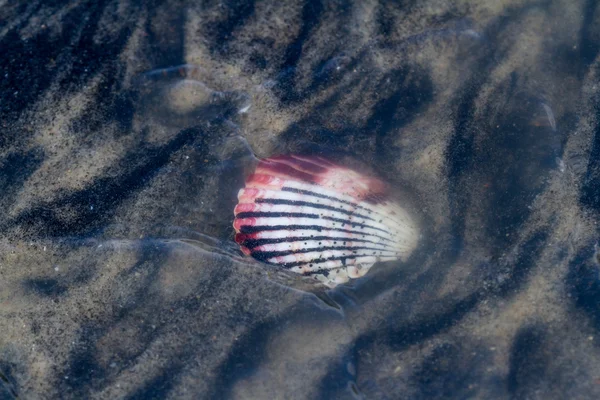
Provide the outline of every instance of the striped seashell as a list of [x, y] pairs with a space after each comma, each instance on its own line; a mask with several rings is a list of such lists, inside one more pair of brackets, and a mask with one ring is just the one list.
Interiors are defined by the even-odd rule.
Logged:
[[417, 245], [418, 231], [415, 222], [403, 207], [389, 199], [389, 189], [387, 184], [380, 180], [317, 156], [286, 155], [260, 160], [254, 173], [247, 179], [245, 187], [239, 191], [233, 226], [236, 231], [235, 239], [244, 253], [266, 263], [278, 265], [300, 274], [313, 276], [330, 287], [364, 275], [376, 261], [405, 260]]

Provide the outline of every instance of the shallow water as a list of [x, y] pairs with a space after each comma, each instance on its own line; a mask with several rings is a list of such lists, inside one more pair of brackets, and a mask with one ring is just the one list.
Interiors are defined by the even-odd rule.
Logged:
[[[0, 235], [0, 398], [411, 399], [599, 398], [600, 392], [600, 272], [597, 227], [600, 215], [598, 55], [600, 11], [595, 1], [327, 2], [156, 2], [149, 6], [119, 0], [86, 2], [0, 2]], [[376, 264], [366, 276], [329, 290], [311, 279], [243, 256], [233, 238], [233, 214], [237, 193], [260, 158], [297, 152], [354, 159], [392, 185], [396, 198], [420, 220], [420, 244], [408, 260]]]

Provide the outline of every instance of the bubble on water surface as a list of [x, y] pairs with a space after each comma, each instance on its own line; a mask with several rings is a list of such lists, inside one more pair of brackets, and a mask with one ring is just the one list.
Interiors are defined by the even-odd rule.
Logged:
[[234, 119], [240, 114], [247, 113], [251, 105], [248, 95], [244, 92], [232, 90], [219, 90], [210, 75], [202, 68], [197, 65], [185, 65], [154, 70], [142, 74], [135, 78], [134, 83], [143, 121], [147, 123], [153, 123], [180, 128], [184, 128], [217, 118]]

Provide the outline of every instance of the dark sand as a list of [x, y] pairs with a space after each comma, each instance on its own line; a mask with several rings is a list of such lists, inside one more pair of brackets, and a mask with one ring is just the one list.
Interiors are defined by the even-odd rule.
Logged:
[[[600, 268], [597, 246], [600, 205], [600, 9], [596, 1], [273, 1], [173, 1], [169, 2], [0, 0], [0, 399], [352, 399], [600, 399]], [[422, 221], [422, 244], [408, 261], [376, 265], [363, 279], [330, 291], [296, 276], [242, 257], [233, 242], [232, 213], [238, 191], [257, 157], [309, 149], [350, 155], [374, 168], [389, 183], [409, 193]]]

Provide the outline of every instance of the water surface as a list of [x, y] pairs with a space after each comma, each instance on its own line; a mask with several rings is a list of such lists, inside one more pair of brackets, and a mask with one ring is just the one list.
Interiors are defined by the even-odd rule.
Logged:
[[[356, 1], [305, 1], [153, 2], [147, 5], [122, 0], [33, 2], [0, 2], [0, 307], [0, 398], [421, 399], [599, 398], [600, 394], [600, 269], [597, 246], [600, 204], [598, 63], [600, 12], [595, 1]], [[259, 158], [295, 152], [352, 157], [370, 168], [406, 198], [423, 225], [420, 246], [407, 261], [377, 264], [365, 277], [330, 290], [303, 278], [242, 256], [233, 240], [232, 219], [237, 193]]]

